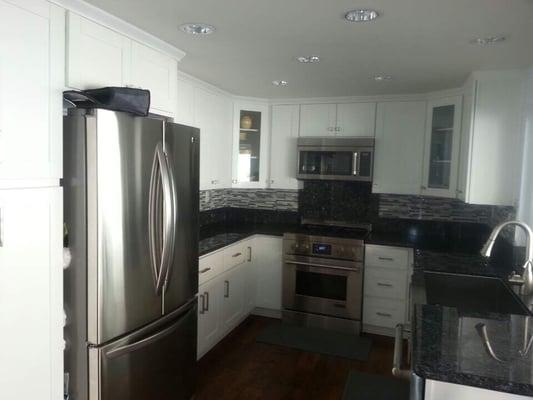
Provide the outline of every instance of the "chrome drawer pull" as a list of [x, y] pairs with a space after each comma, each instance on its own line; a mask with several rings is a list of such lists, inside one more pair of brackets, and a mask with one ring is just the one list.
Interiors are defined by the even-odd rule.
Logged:
[[231, 256], [234, 258], [241, 256], [243, 254], [240, 252], [238, 253], [237, 253]]
[[394, 261], [394, 259], [389, 257], [378, 257], [379, 260], [386, 261], [392, 261], [390, 262]]
[[393, 285], [391, 284], [384, 283], [378, 282], [377, 285], [383, 287], [393, 287]]
[[379, 312], [376, 312], [376, 315], [383, 317], [391, 318], [392, 316], [391, 314]]
[[199, 271], [200, 275], [201, 274], [205, 273], [211, 270], [210, 266], [209, 268], [206, 268]]

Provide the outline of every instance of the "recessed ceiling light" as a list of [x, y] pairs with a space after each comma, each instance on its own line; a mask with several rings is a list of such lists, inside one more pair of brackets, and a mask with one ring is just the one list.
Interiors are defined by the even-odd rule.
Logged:
[[287, 86], [288, 84], [288, 82], [284, 80], [276, 80], [272, 81], [272, 83], [274, 86]]
[[320, 61], [320, 57], [315, 55], [311, 56], [306, 56], [308, 57], [303, 56], [297, 57], [297, 61], [298, 61], [301, 63], [319, 63]]
[[356, 9], [347, 12], [344, 17], [346, 21], [351, 22], [366, 22], [375, 20], [379, 15], [377, 11], [370, 9]]
[[384, 81], [388, 81], [392, 80], [392, 76], [390, 75], [376, 75], [372, 78], [376, 81], [380, 82]]
[[475, 38], [470, 41], [471, 44], [475, 44], [477, 45], [484, 46], [496, 44], [502, 42], [506, 40], [505, 36], [500, 35], [498, 36], [493, 36], [485, 37]]
[[187, 23], [180, 26], [179, 29], [184, 32], [188, 34], [195, 35], [207, 35], [211, 34], [216, 30], [214, 26], [208, 24], [200, 23]]

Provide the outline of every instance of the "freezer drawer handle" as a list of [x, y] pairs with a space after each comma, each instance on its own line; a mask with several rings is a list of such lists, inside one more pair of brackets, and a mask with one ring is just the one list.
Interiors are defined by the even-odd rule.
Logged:
[[202, 274], [207, 272], [211, 270], [211, 268], [209, 267], [201, 270], [200, 271], [199, 273]]
[[107, 353], [107, 358], [111, 359], [119, 357], [125, 354], [129, 353], [156, 342], [173, 333], [180, 325], [180, 321], [177, 321], [176, 323], [169, 327], [153, 335], [134, 343], [127, 345], [119, 347]]

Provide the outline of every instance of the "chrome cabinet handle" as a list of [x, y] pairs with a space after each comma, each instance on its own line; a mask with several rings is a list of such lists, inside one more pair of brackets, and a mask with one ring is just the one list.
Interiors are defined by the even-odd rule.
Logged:
[[384, 283], [378, 282], [377, 285], [383, 287], [393, 287], [393, 285], [391, 284]]
[[225, 291], [224, 296], [225, 298], [229, 298], [230, 292], [230, 284], [228, 280], [226, 280], [224, 281], [225, 287]]
[[204, 269], [203, 269], [199, 271], [199, 274], [202, 274], [207, 272], [211, 270], [211, 268], [209, 267]]
[[202, 314], [204, 314], [205, 310], [205, 300], [204, 295], [200, 295], [200, 309], [199, 313]]
[[243, 254], [240, 252], [236, 253], [231, 256], [234, 258], [241, 256]]
[[411, 376], [410, 371], [401, 369], [402, 361], [402, 353], [403, 331], [403, 324], [397, 324], [395, 330], [394, 352], [393, 361], [392, 372], [393, 376], [400, 378], [409, 380]]
[[248, 246], [248, 262], [251, 262], [252, 260], [252, 247], [250, 246]]
[[379, 260], [386, 261], [392, 261], [390, 262], [394, 261], [394, 259], [389, 257], [378, 257]]
[[204, 295], [206, 300], [206, 304], [205, 309], [204, 311], [208, 312], [209, 310], [210, 303], [209, 300], [209, 292], [204, 292]]
[[358, 175], [358, 152], [354, 152], [353, 155], [353, 174], [354, 176]]
[[383, 317], [391, 318], [392, 316], [392, 315], [388, 313], [376, 312], [376, 315]]

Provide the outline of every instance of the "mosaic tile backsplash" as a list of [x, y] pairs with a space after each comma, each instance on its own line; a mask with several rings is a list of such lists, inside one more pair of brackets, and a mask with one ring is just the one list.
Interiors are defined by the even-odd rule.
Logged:
[[272, 210], [298, 211], [298, 190], [258, 189], [216, 189], [210, 190], [200, 191], [200, 210], [205, 211], [225, 207], [257, 209]]

